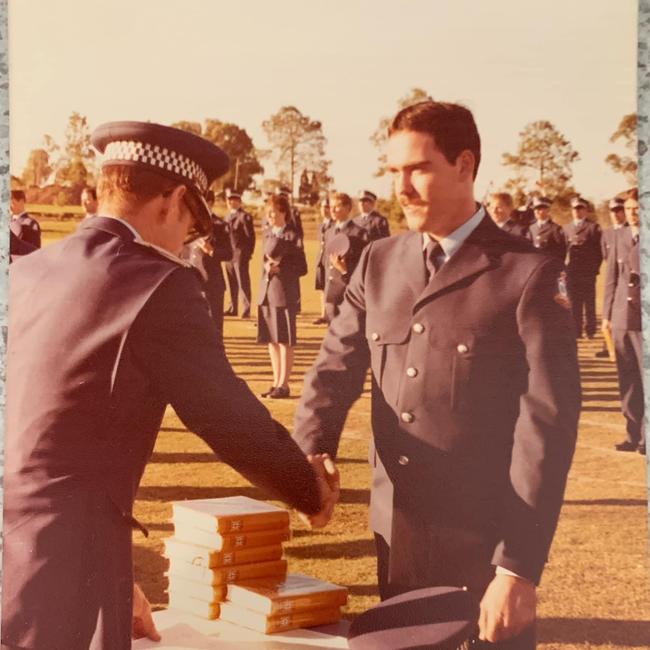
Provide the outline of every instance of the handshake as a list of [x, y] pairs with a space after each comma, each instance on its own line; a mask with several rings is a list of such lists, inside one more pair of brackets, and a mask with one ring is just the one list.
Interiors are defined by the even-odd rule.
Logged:
[[334, 508], [339, 499], [340, 493], [340, 477], [339, 472], [329, 454], [324, 453], [322, 454], [311, 454], [307, 455], [307, 460], [312, 466], [315, 472], [319, 486], [321, 507], [320, 511], [313, 515], [307, 515], [303, 513], [298, 513], [300, 518], [304, 522], [311, 528], [322, 528], [329, 522], [332, 516]]

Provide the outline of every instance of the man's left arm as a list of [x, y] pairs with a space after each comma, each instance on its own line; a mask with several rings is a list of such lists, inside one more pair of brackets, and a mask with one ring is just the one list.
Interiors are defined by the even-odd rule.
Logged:
[[509, 570], [535, 583], [539, 582], [558, 520], [568, 473], [574, 451], [581, 403], [580, 380], [574, 329], [570, 309], [563, 302], [558, 284], [563, 265], [555, 259], [545, 259], [535, 270], [525, 285], [517, 311], [519, 335], [524, 345], [528, 372], [527, 390], [520, 398], [520, 413], [515, 427], [510, 469], [510, 485], [502, 507], [503, 534], [493, 556], [493, 564]]
[[519, 333], [524, 345], [529, 370], [527, 391], [521, 396], [520, 413], [515, 429], [511, 460], [509, 489], [501, 507], [503, 520], [502, 538], [495, 551], [492, 562], [497, 568], [496, 576], [488, 586], [481, 602], [479, 623], [481, 639], [495, 642], [517, 636], [532, 624], [536, 615], [536, 599], [535, 586], [539, 581], [557, 523], [575, 444], [580, 405], [580, 385], [575, 338], [570, 311], [562, 302], [558, 282], [563, 264], [550, 258], [537, 267], [525, 286], [517, 313]]

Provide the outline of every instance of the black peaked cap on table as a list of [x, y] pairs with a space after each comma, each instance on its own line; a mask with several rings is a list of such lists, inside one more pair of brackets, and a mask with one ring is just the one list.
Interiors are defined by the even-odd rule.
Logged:
[[478, 627], [479, 607], [477, 600], [467, 591], [454, 587], [433, 587], [411, 591], [386, 600], [362, 614], [351, 625], [348, 636], [348, 646], [352, 650], [460, 650], [469, 647], [471, 637], [476, 633]]

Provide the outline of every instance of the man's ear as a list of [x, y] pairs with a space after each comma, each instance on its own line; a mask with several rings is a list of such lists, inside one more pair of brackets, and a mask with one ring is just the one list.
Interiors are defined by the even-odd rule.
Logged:
[[470, 150], [466, 149], [461, 152], [458, 157], [456, 162], [458, 166], [460, 176], [462, 180], [473, 179], [476, 160], [474, 155]]
[[159, 197], [161, 201], [160, 206], [160, 216], [164, 218], [172, 211], [178, 213], [181, 208], [181, 202], [187, 190], [186, 185], [178, 185], [173, 190], [162, 193]]

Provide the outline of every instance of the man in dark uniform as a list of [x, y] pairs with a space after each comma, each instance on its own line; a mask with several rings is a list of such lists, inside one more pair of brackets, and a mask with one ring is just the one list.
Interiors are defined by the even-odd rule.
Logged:
[[[624, 202], [624, 198], [616, 197], [609, 201], [608, 206], [611, 226], [602, 232], [601, 241], [602, 256], [607, 268], [611, 264], [616, 264], [616, 247], [617, 231], [622, 228], [628, 227], [625, 217]], [[606, 340], [610, 341], [608, 349], [608, 345], [605, 341], [601, 350], [595, 353], [595, 356], [599, 358], [610, 358], [610, 350], [613, 344], [611, 341], [611, 329], [606, 328], [601, 328]], [[605, 313], [604, 304], [602, 315], [603, 323], [607, 320], [611, 320], [611, 303], [608, 314]]]
[[327, 323], [325, 312], [324, 292], [326, 269], [324, 254], [325, 254], [325, 234], [333, 223], [331, 216], [329, 199], [327, 197], [322, 200], [320, 205], [321, 215], [321, 221], [318, 227], [318, 231], [319, 247], [315, 270], [315, 289], [320, 291], [321, 305], [321, 315], [312, 324], [319, 325]]
[[330, 196], [330, 208], [333, 221], [332, 226], [325, 232], [325, 259], [326, 269], [324, 294], [325, 316], [327, 322], [331, 322], [338, 312], [347, 286], [361, 256], [362, 251], [368, 242], [368, 231], [356, 224], [350, 216], [352, 208], [352, 199], [348, 194], [337, 192]]
[[543, 197], [536, 197], [533, 201], [532, 206], [535, 218], [535, 222], [530, 225], [527, 238], [533, 243], [534, 247], [563, 261], [565, 260], [567, 247], [565, 234], [561, 226], [553, 221], [550, 216], [550, 200]]
[[12, 215], [10, 226], [11, 230], [18, 239], [26, 242], [37, 249], [41, 247], [41, 229], [38, 221], [29, 215], [25, 210], [26, 200], [24, 191], [20, 190], [11, 190], [10, 206]]
[[[226, 285], [221, 263], [232, 260], [233, 254], [229, 228], [226, 221], [212, 212], [211, 216], [212, 224], [212, 231], [208, 236], [199, 238], [183, 247], [180, 256], [199, 270], [204, 281], [204, 293], [209, 306], [212, 317], [221, 335], [223, 334], [224, 307], [224, 300]], [[208, 191], [206, 197], [206, 202], [211, 209], [215, 199], [213, 191]]]
[[193, 134], [151, 123], [115, 122], [98, 127], [91, 140], [105, 157], [98, 190], [101, 216], [86, 221], [72, 236], [14, 262], [11, 272], [7, 381], [11, 388], [7, 406], [2, 607], [2, 648], [46, 650], [128, 650], [132, 632], [158, 639], [146, 599], [133, 582], [131, 527], [143, 528], [132, 516], [133, 503], [146, 462], [150, 456], [167, 404], [171, 404], [187, 428], [197, 433], [224, 461], [251, 480], [305, 513], [314, 514], [329, 501], [322, 459], [310, 466], [285, 429], [273, 419], [229, 365], [194, 270], [176, 256], [187, 238], [210, 233], [210, 211], [202, 198], [209, 184], [228, 170], [228, 157], [211, 143]]
[[242, 318], [250, 318], [251, 302], [251, 286], [249, 268], [250, 262], [255, 246], [255, 231], [252, 216], [242, 208], [241, 196], [238, 192], [231, 191], [227, 192], [227, 200], [230, 211], [226, 218], [226, 222], [229, 226], [232, 249], [232, 260], [226, 263], [226, 267], [231, 303], [225, 314], [231, 316], [237, 316], [240, 291], [242, 300]]
[[82, 191], [80, 197], [81, 205], [85, 211], [84, 220], [96, 216], [98, 206], [96, 189], [93, 187], [85, 187]]
[[488, 206], [488, 211], [494, 222], [498, 226], [504, 231], [519, 237], [527, 238], [528, 225], [515, 218], [513, 200], [511, 194], [504, 192], [498, 192], [490, 195]]
[[20, 257], [35, 251], [39, 249], [29, 243], [18, 238], [12, 230], [10, 230], [10, 257], [9, 262], [10, 264]]
[[295, 422], [295, 438], [306, 452], [326, 451], [335, 454], [348, 411], [363, 390], [369, 365], [372, 371], [372, 444], [369, 457], [373, 470], [370, 517], [378, 548], [378, 579], [382, 598], [416, 588], [439, 585], [466, 586], [481, 599], [480, 638], [499, 643], [493, 648], [534, 648], [535, 584], [539, 581], [556, 525], [575, 442], [580, 403], [580, 389], [573, 321], [557, 286], [563, 262], [533, 249], [528, 243], [503, 233], [474, 201], [473, 186], [480, 159], [480, 139], [470, 110], [455, 104], [425, 101], [399, 111], [389, 130], [387, 161], [411, 233], [372, 242], [365, 250], [349, 284], [338, 316], [331, 322], [314, 367], [307, 374]]
[[629, 227], [618, 229], [614, 236], [615, 244], [607, 268], [603, 317], [603, 327], [611, 331], [615, 350], [622, 410], [626, 421], [627, 438], [614, 446], [619, 451], [637, 451], [646, 454], [644, 411], [642, 333], [639, 229], [640, 225], [638, 195], [638, 190], [632, 190], [624, 204], [625, 213]]
[[388, 221], [385, 217], [375, 210], [377, 198], [374, 193], [364, 189], [359, 198], [360, 215], [354, 220], [356, 224], [364, 228], [368, 231], [368, 235], [369, 241], [373, 241], [390, 236], [390, 230]]
[[564, 226], [564, 231], [568, 247], [567, 276], [567, 286], [573, 312], [577, 338], [582, 337], [584, 327], [584, 332], [589, 339], [593, 338], [596, 332], [596, 279], [603, 259], [601, 237], [602, 233], [599, 225], [587, 219], [587, 202], [579, 197], [575, 197], [571, 202], [573, 220]]
[[293, 199], [291, 191], [287, 186], [281, 186], [276, 189], [276, 194], [280, 196], [284, 196], [289, 202], [291, 206], [291, 217], [293, 222], [296, 227], [299, 237], [304, 240], [304, 232], [302, 223], [300, 210], [293, 204]]

